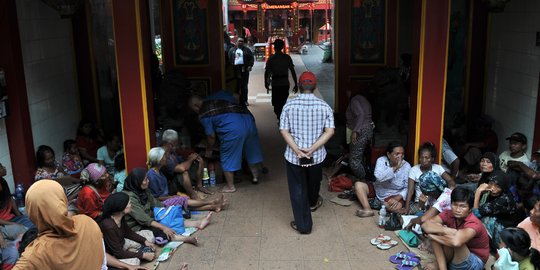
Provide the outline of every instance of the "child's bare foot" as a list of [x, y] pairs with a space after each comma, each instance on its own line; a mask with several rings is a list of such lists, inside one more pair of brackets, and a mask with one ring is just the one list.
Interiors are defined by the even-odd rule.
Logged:
[[182, 264], [179, 269], [182, 270], [188, 270], [188, 264], [186, 263], [182, 263]]
[[211, 217], [214, 212], [209, 212], [207, 216], [203, 219], [201, 220], [199, 226], [198, 224], [198, 229], [201, 230], [203, 230], [210, 222]]

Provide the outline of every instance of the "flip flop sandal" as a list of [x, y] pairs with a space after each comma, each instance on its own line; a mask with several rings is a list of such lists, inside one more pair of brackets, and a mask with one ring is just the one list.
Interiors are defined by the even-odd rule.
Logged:
[[168, 243], [168, 240], [163, 238], [164, 237], [156, 237], [155, 240], [156, 244], [160, 245], [164, 245]]
[[401, 251], [396, 254], [389, 257], [389, 261], [395, 264], [401, 264], [401, 262], [405, 259], [410, 259], [415, 258], [417, 257], [415, 253], [411, 252], [405, 252]]
[[408, 259], [403, 259], [401, 262], [401, 264], [396, 265], [395, 269], [406, 270], [410, 270], [416, 267], [420, 264], [420, 259], [418, 258], [406, 258]]

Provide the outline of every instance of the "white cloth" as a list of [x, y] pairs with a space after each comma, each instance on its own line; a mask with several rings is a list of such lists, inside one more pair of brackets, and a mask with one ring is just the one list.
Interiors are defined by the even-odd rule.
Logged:
[[[415, 181], [415, 201], [418, 202], [419, 197], [422, 193], [419, 186], [419, 178], [422, 174], [423, 173], [420, 168], [420, 164], [418, 164], [411, 168], [411, 169], [408, 176], [409, 178]], [[442, 174], [446, 172], [445, 171], [443, 167], [437, 164], [432, 164], [431, 171], [435, 172], [436, 173], [442, 177]]]
[[510, 153], [511, 152], [507, 150], [500, 154], [499, 158], [500, 160], [500, 167], [503, 172], [506, 172], [508, 168], [507, 163], [509, 161], [519, 161], [526, 165], [526, 166], [530, 166], [530, 160], [526, 154], [524, 154], [520, 157], [519, 158], [515, 158], [511, 157]]
[[442, 150], [443, 168], [449, 173], [451, 172], [450, 165], [457, 159], [458, 159], [457, 155], [455, 154], [450, 146], [447, 141], [443, 138], [442, 143]]
[[437, 199], [433, 205], [432, 207], [436, 208], [439, 212], [440, 213], [441, 213], [447, 210], [451, 210], [451, 196], [452, 190], [448, 188], [445, 188], [443, 192]]
[[235, 54], [235, 58], [234, 65], [242, 65], [244, 64], [243, 51], [242, 49], [238, 48], [237, 47]]

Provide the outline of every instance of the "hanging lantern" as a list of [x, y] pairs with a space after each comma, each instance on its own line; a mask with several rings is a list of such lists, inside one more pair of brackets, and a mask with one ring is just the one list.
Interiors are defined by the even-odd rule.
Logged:
[[54, 9], [59, 12], [61, 18], [68, 18], [74, 15], [75, 13], [80, 7], [83, 2], [82, 0], [42, 0], [42, 2], [43, 2]]

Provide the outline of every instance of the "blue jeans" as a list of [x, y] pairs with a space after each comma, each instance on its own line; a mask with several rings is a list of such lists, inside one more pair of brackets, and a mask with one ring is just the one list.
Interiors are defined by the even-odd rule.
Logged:
[[454, 264], [450, 263], [447, 268], [450, 270], [480, 270], [484, 269], [484, 262], [477, 256], [473, 253], [471, 252], [470, 251], [468, 259], [458, 264]]
[[20, 216], [16, 216], [10, 220], [12, 222], [23, 225], [24, 226], [27, 228], [35, 228], [35, 226], [31, 220], [26, 215], [22, 215]]

